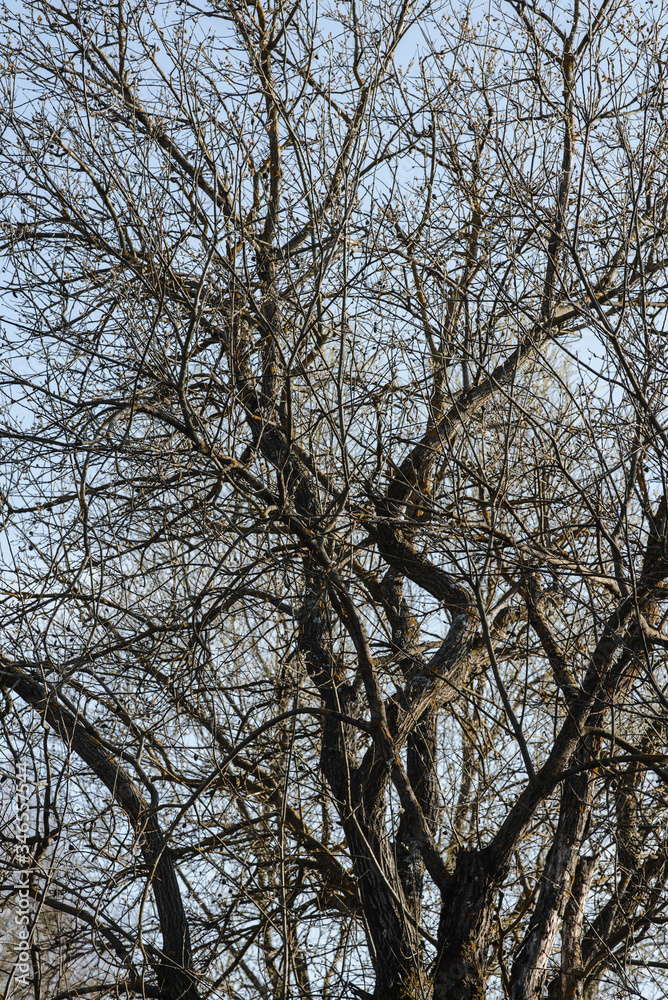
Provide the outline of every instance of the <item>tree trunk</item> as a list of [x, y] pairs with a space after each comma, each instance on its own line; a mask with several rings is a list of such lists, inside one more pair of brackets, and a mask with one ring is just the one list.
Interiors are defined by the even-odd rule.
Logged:
[[[554, 841], [549, 852], [538, 897], [524, 941], [513, 964], [510, 981], [510, 1000], [538, 1000], [542, 997], [548, 972], [548, 963], [573, 884], [577, 861], [590, 818], [593, 784], [591, 772], [585, 771], [576, 775], [566, 783], [562, 795], [559, 820]], [[590, 752], [583, 750], [576, 755], [579, 762], [585, 764]]]
[[489, 852], [459, 850], [452, 879], [452, 891], [442, 908], [438, 935], [439, 950], [434, 979], [434, 1000], [483, 1000], [487, 975], [487, 955], [492, 923], [492, 906], [499, 870], [493, 871]]

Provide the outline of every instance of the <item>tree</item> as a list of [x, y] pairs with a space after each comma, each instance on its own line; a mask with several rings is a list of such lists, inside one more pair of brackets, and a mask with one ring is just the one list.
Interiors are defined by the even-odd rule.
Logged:
[[[7, 776], [22, 755], [32, 776], [30, 873], [38, 947], [29, 996], [351, 998], [452, 1000], [631, 997], [641, 986], [666, 997], [664, 953], [668, 872], [668, 648], [667, 333], [668, 132], [665, 117], [666, 14], [622, 0], [566, 5], [516, 0], [483, 9], [396, 1], [321, 5], [198, 0], [173, 7], [40, 0], [4, 12], [2, 128], [2, 238], [5, 257], [1, 656]], [[2, 891], [7, 920], [17, 891], [10, 878]]]

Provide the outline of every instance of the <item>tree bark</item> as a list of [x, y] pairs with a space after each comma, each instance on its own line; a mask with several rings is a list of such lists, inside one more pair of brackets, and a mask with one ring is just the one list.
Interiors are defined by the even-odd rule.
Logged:
[[161, 996], [166, 1000], [200, 1000], [192, 965], [190, 933], [172, 858], [152, 809], [128, 774], [104, 745], [102, 738], [89, 724], [85, 724], [59, 703], [55, 691], [50, 692], [26, 673], [22, 666], [2, 660], [0, 664], [4, 687], [14, 691], [41, 716], [91, 769], [95, 775], [106, 787], [128, 818], [147, 865], [162, 934], [162, 960], [156, 967]]

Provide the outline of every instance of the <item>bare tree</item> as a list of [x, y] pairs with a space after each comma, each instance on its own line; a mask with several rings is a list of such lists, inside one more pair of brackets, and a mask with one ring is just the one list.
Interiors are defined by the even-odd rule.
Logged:
[[[519, 0], [479, 9], [391, 0], [322, 5], [199, 0], [175, 5], [39, 1], [5, 10], [0, 151], [4, 268], [0, 677], [4, 694], [3, 777], [28, 767], [32, 977], [17, 996], [100, 997], [445, 1000], [572, 998], [666, 996], [665, 926], [668, 895], [668, 544], [667, 427], [668, 130], [665, 122], [666, 13], [625, 0], [566, 5]], [[4, 926], [16, 904], [16, 802], [3, 797]], [[0, 956], [8, 996], [17, 977], [9, 943]]]

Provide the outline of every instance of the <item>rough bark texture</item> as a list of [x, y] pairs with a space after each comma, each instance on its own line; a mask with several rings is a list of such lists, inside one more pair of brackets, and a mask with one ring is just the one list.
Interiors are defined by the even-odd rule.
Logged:
[[[548, 972], [548, 965], [569, 899], [573, 895], [576, 869], [589, 823], [593, 783], [590, 773], [585, 772], [565, 782], [562, 794], [558, 825], [542, 875], [540, 889], [527, 932], [512, 969], [510, 984], [510, 1000], [539, 1000], [544, 994], [544, 987]], [[589, 750], [579, 754], [577, 759], [586, 766]]]

